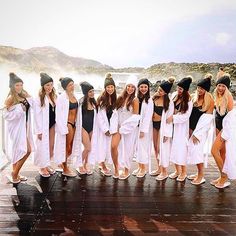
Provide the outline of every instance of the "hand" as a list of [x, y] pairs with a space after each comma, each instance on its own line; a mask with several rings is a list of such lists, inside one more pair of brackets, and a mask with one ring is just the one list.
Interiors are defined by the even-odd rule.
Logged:
[[42, 134], [38, 134], [38, 139], [41, 140], [42, 140]]
[[139, 138], [143, 138], [144, 136], [144, 132], [140, 132]]
[[164, 136], [163, 139], [163, 143], [165, 143], [168, 139], [168, 137]]
[[169, 124], [173, 122], [173, 115], [171, 116], [166, 120], [167, 124]]
[[194, 135], [193, 135], [192, 139], [195, 146], [196, 145], [200, 142]]
[[108, 131], [104, 134], [107, 136], [111, 136], [110, 132]]

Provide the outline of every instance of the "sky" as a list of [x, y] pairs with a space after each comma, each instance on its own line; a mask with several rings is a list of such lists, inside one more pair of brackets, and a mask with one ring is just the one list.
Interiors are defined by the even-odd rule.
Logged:
[[52, 46], [71, 56], [93, 59], [116, 68], [125, 67], [147, 67], [157, 63], [168, 62], [236, 62], [236, 0], [180, 0], [176, 1], [172, 0], [64, 0], [0, 0], [0, 45], [9, 46], [25, 49], [41, 46]]

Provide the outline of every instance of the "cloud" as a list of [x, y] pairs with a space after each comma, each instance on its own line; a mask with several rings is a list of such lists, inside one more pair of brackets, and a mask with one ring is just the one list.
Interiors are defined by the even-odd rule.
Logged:
[[225, 46], [231, 39], [232, 38], [231, 35], [225, 32], [219, 32], [218, 34], [217, 32], [215, 39], [217, 44], [221, 46]]

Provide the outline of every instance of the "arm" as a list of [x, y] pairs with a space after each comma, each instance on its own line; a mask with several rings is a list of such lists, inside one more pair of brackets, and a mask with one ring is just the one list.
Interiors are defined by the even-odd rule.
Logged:
[[146, 111], [143, 118], [142, 119], [140, 123], [140, 132], [147, 133], [149, 132], [149, 128], [151, 120], [152, 120], [153, 110], [153, 102], [151, 98], [148, 102]]
[[107, 123], [103, 114], [103, 112], [104, 112], [106, 111], [102, 110], [99, 108], [97, 115], [97, 119], [99, 128], [101, 129], [103, 133], [107, 133], [105, 132], [109, 131], [109, 127], [107, 125], [108, 121]]
[[34, 103], [34, 114], [35, 130], [35, 134], [42, 134], [43, 126], [42, 108], [40, 102], [41, 101], [37, 98]]
[[187, 104], [189, 104], [188, 110], [184, 113], [179, 113], [175, 115], [173, 115], [173, 123], [176, 124], [180, 123], [184, 123], [189, 120], [189, 118], [191, 114], [193, 105], [191, 101]]

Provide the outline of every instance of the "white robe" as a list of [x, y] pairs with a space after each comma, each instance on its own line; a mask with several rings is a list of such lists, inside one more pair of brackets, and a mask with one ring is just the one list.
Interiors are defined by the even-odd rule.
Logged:
[[234, 107], [234, 109], [227, 113], [223, 120], [223, 127], [222, 131], [221, 136], [225, 141], [226, 149], [226, 156], [222, 172], [226, 173], [229, 179], [236, 179], [236, 110]]
[[50, 154], [49, 133], [49, 101], [46, 95], [44, 100], [45, 104], [42, 108], [41, 103], [41, 102], [39, 97], [35, 99], [34, 106], [34, 131], [35, 135], [42, 134], [42, 140], [39, 140], [37, 136], [36, 137], [36, 149], [34, 157], [34, 164], [39, 167], [42, 168], [46, 168], [44, 167], [50, 166]]
[[[66, 93], [67, 92], [64, 92], [58, 96], [56, 103], [56, 124], [55, 129], [56, 133], [54, 149], [54, 160], [56, 164], [60, 164], [66, 161], [66, 136], [68, 133], [68, 129], [67, 125], [69, 109], [69, 99]], [[77, 112], [77, 113], [75, 133], [72, 148], [72, 154], [67, 158], [70, 158], [72, 162], [78, 161], [81, 157], [81, 128], [80, 123], [81, 117], [79, 113], [79, 108]]]
[[188, 104], [188, 110], [184, 113], [180, 113], [180, 112], [174, 115], [173, 116], [173, 121], [174, 127], [172, 145], [171, 150], [170, 161], [175, 164], [180, 165], [186, 165], [187, 163], [187, 148], [189, 136], [189, 120], [191, 113], [193, 105], [191, 101], [189, 101]]
[[[137, 135], [136, 140], [137, 138], [137, 144], [136, 161], [139, 163], [143, 164], [147, 164], [150, 162], [152, 145], [152, 129], [153, 129], [152, 125], [153, 105], [153, 101], [150, 97], [147, 104], [144, 99], [142, 103], [141, 111], [140, 116], [140, 121]], [[141, 132], [145, 133], [143, 138], [139, 138]]]
[[[169, 109], [165, 112], [163, 108], [163, 110], [161, 118], [160, 134], [160, 138], [159, 165], [165, 168], [166, 168], [169, 166], [170, 158], [171, 146], [172, 142], [173, 128], [173, 123], [168, 124], [166, 121], [169, 117], [173, 115], [174, 111], [174, 105], [173, 101], [170, 101], [169, 105]], [[167, 137], [168, 138], [166, 142], [163, 142], [164, 138], [165, 137]]]
[[[130, 169], [131, 163], [131, 161], [134, 155], [135, 149], [135, 139], [137, 135], [137, 131], [138, 123], [140, 119], [140, 115], [134, 114], [132, 113], [132, 109], [128, 112], [125, 106], [117, 110], [117, 115], [119, 127], [118, 131], [121, 135], [121, 139], [118, 148], [118, 157], [119, 167], [124, 168]], [[114, 122], [113, 126], [116, 122]], [[112, 128], [113, 131], [113, 127]]]
[[[202, 114], [199, 120], [198, 121], [197, 125], [190, 138], [188, 144], [188, 149], [187, 164], [192, 164], [190, 165], [204, 163], [204, 166], [207, 167], [207, 162], [208, 160], [210, 140], [212, 136], [211, 132], [214, 130], [211, 128], [213, 125], [213, 114]], [[194, 136], [200, 141], [198, 144], [194, 144], [193, 141], [193, 136]]]
[[[96, 142], [96, 161], [99, 163], [103, 162], [108, 161], [108, 163], [112, 163], [111, 152], [111, 135], [110, 137], [105, 135], [105, 134], [108, 130], [111, 134], [112, 131], [109, 129], [111, 128], [106, 114], [106, 110], [104, 108], [102, 109], [99, 108], [98, 110], [96, 122], [97, 122], [96, 129], [97, 127]], [[112, 119], [113, 118], [111, 116], [110, 123]], [[112, 116], [113, 116], [114, 112], [113, 112]]]
[[[97, 132], [98, 132], [97, 127], [97, 112], [95, 108], [94, 109], [94, 113], [93, 128], [91, 142], [91, 150], [88, 155], [88, 164], [94, 166], [96, 162], [97, 148], [97, 144], [96, 139], [99, 138]], [[82, 145], [82, 110], [83, 96], [79, 101], [79, 117], [81, 117], [79, 126], [80, 132], [79, 131], [81, 139], [80, 146], [80, 152], [77, 159], [76, 164], [77, 167], [79, 167], [83, 166], [82, 155], [83, 148]]]
[[28, 111], [28, 115], [27, 130], [26, 127], [26, 113], [23, 109], [21, 104], [17, 104], [12, 106], [8, 109], [4, 109], [4, 111], [3, 116], [6, 121], [7, 129], [8, 133], [7, 137], [9, 136], [10, 140], [7, 142], [10, 146], [7, 149], [7, 155], [11, 157], [12, 163], [13, 164], [14, 164], [20, 160], [26, 155], [27, 151], [27, 138], [28, 138], [32, 153], [34, 150], [34, 145], [32, 128], [31, 115], [31, 111], [33, 104], [33, 99], [31, 98], [27, 98], [27, 100], [30, 105], [30, 107]]

